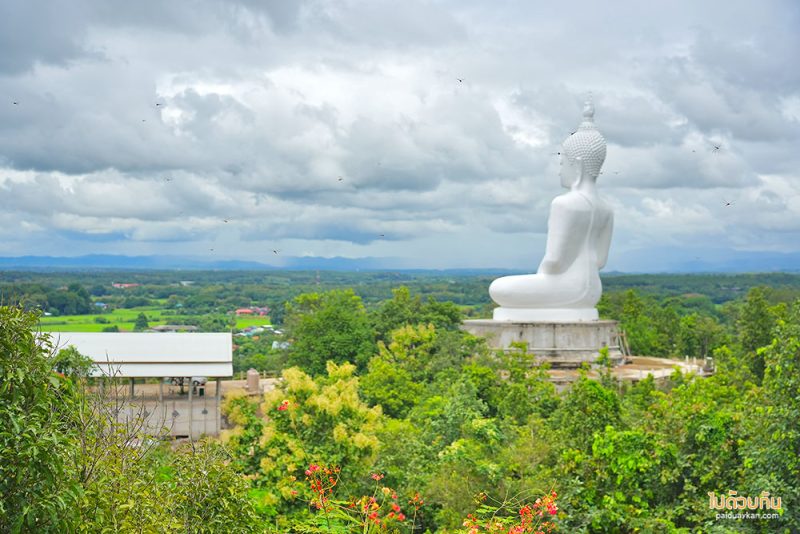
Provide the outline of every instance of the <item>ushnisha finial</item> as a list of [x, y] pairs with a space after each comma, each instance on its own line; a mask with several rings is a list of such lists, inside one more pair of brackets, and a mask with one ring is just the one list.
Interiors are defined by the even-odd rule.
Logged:
[[595, 130], [594, 118], [595, 108], [593, 102], [592, 95], [589, 91], [584, 102], [583, 113], [583, 120], [579, 126], [578, 130]]
[[565, 140], [562, 146], [564, 152], [568, 158], [573, 159], [580, 157], [588, 174], [594, 178], [598, 176], [606, 155], [606, 142], [594, 123], [594, 107], [590, 92], [585, 101], [583, 111], [583, 119], [576, 131]]
[[595, 109], [593, 103], [592, 98], [592, 94], [593, 93], [589, 92], [585, 101], [584, 100], [583, 115], [585, 121], [593, 122]]

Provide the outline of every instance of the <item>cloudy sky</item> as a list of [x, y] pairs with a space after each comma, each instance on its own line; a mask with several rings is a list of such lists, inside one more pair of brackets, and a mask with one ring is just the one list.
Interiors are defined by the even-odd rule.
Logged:
[[3, 0], [0, 13], [0, 256], [109, 254], [174, 255], [280, 263], [287, 256], [381, 257], [392, 267], [485, 267], [535, 269], [543, 253], [549, 202], [559, 193], [557, 152], [562, 141], [580, 123], [582, 100], [591, 91], [596, 107], [596, 123], [610, 145], [599, 187], [616, 211], [616, 224], [608, 270], [655, 269], [716, 259], [800, 254], [800, 4], [790, 1], [557, 2], [446, 0], [116, 0]]

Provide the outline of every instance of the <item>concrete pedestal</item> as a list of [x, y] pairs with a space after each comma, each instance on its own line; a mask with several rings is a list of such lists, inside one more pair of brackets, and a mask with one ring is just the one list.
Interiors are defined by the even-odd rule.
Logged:
[[557, 368], [575, 368], [585, 362], [593, 363], [602, 347], [608, 347], [611, 360], [614, 365], [621, 363], [624, 358], [621, 348], [617, 322], [608, 320], [572, 322], [520, 322], [485, 320], [468, 320], [463, 323], [462, 328], [474, 335], [486, 337], [490, 347], [496, 349], [508, 349], [512, 343], [519, 342], [527, 344], [528, 351]]

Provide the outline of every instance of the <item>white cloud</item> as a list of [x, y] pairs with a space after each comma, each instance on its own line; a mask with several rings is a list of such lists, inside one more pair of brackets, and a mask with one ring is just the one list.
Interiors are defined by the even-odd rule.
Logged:
[[64, 17], [51, 5], [14, 0], [0, 9], [0, 68], [0, 192], [1, 254], [156, 253], [206, 254], [210, 248], [232, 258], [267, 260], [274, 246], [287, 256], [307, 254], [393, 257], [407, 266], [463, 267], [482, 266], [534, 268], [542, 252], [549, 202], [558, 192], [558, 146], [580, 121], [580, 104], [587, 91], [595, 93], [596, 121], [610, 144], [600, 187], [618, 211], [611, 264], [624, 270], [627, 252], [637, 248], [725, 246], [736, 250], [800, 250], [798, 174], [800, 130], [797, 69], [799, 9], [791, 2], [673, 3], [664, 8], [630, 1], [610, 5], [576, 1], [560, 6], [526, 2], [416, 1], [402, 3], [360, 0], [139, 2], [112, 9], [104, 1], [78, 0]]

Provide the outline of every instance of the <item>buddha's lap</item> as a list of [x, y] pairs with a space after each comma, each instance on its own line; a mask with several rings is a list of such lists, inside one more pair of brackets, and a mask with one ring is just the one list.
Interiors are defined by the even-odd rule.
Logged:
[[489, 289], [491, 298], [502, 306], [556, 307], [563, 305], [571, 305], [577, 300], [581, 300], [587, 297], [591, 298], [591, 281], [587, 275], [582, 277], [532, 274], [503, 277], [493, 281]]

